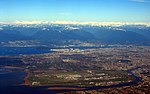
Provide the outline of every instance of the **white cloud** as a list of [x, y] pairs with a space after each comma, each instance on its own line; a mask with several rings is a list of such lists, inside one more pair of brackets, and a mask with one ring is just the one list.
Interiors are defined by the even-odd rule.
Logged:
[[45, 24], [49, 22], [46, 21], [15, 21], [15, 24]]
[[128, 25], [132, 25], [130, 24], [135, 25], [143, 25], [150, 26], [150, 22], [145, 23], [147, 22], [83, 22], [69, 21], [52, 21], [49, 23], [54, 24], [74, 24], [83, 25], [87, 25], [100, 26], [115, 26]]
[[81, 25], [85, 25], [100, 26], [114, 26], [129, 25], [143, 25], [150, 26], [150, 22], [84, 22], [70, 21], [17, 21], [13, 22], [0, 22], [0, 24], [70, 24]]

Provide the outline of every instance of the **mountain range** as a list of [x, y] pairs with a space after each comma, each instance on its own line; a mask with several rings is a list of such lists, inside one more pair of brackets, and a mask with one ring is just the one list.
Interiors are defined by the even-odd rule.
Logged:
[[52, 40], [55, 44], [55, 41], [61, 41], [74, 40], [85, 41], [89, 41], [93, 42], [93, 41], [97, 42], [108, 43], [122, 43], [120, 44], [129, 43], [142, 43], [140, 42], [148, 43], [150, 40], [150, 27], [143, 25], [131, 25], [115, 26], [100, 26], [82, 25], [55, 25], [49, 24], [51, 25], [0, 25], [1, 29], [0, 30], [0, 40], [1, 42], [6, 41], [25, 40], [34, 40], [42, 42], [52, 42]]

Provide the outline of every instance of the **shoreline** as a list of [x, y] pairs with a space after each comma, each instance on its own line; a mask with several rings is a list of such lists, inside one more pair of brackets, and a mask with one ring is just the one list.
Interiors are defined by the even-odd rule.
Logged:
[[[73, 90], [74, 91], [75, 90], [76, 91], [80, 90], [78, 91], [83, 90], [92, 90], [101, 89], [110, 88], [124, 86], [129, 86], [134, 85], [140, 82], [141, 80], [141, 78], [137, 76], [133, 73], [132, 72], [132, 71], [137, 69], [141, 67], [135, 67], [137, 68], [130, 69], [124, 72], [130, 73], [131, 75], [134, 79], [132, 82], [128, 82], [119, 84], [116, 84], [108, 86], [99, 86], [87, 87], [73, 86], [69, 86], [57, 85], [59, 86], [56, 85], [52, 86], [44, 85], [34, 86], [40, 88], [44, 88], [45, 86], [45, 90], [52, 90], [56, 91], [59, 90], [57, 91], [62, 90], [71, 90], [69, 91]], [[32, 75], [29, 71], [23, 71], [27, 74], [26, 75], [23, 80], [25, 81], [23, 82], [25, 83], [21, 84], [27, 86], [32, 87], [32, 83], [28, 80], [28, 77]]]
[[24, 81], [22, 85], [31, 86], [31, 83], [28, 79], [31, 74], [30, 72], [23, 71], [27, 74], [26, 75], [23, 80]]

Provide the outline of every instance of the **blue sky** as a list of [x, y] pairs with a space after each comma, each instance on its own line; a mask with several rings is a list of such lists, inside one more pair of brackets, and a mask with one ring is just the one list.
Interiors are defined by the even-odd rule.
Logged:
[[12, 22], [17, 20], [24, 21], [31, 21], [35, 20], [44, 21], [79, 21], [84, 22], [89, 21], [93, 22], [92, 21], [117, 22], [150, 22], [150, 0], [0, 0], [0, 22]]

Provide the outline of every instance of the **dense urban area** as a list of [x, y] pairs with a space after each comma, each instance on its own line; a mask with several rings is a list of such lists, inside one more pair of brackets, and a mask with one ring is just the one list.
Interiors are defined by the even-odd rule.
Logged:
[[[24, 85], [35, 86], [57, 86], [55, 87], [49, 88], [47, 89], [53, 90], [66, 89], [73, 90], [72, 92], [80, 93], [84, 93], [83, 94], [92, 92], [96, 94], [98, 93], [96, 92], [103, 93], [107, 92], [112, 93], [125, 93], [127, 92], [139, 94], [143, 93], [148, 94], [150, 91], [149, 92], [150, 80], [150, 74], [149, 76], [150, 68], [150, 48], [147, 46], [137, 46], [127, 45], [125, 46], [119, 45], [114, 47], [106, 48], [102, 48], [80, 49], [76, 48], [58, 49], [50, 49], [54, 51], [55, 52], [45, 54], [31, 55], [9, 56], [4, 57], [0, 57], [0, 58], [5, 60], [6, 61], [11, 60], [9, 61], [14, 62], [19, 61], [19, 63], [13, 64], [11, 63], [4, 67], [10, 67], [10, 66], [23, 68], [27, 75], [24, 79], [25, 82]], [[96, 87], [101, 86], [110, 86], [113, 88], [108, 88], [106, 87], [102, 89], [92, 90], [89, 88], [94, 86]], [[124, 85], [121, 87], [114, 86], [120, 84], [120, 85], [125, 83], [129, 83], [132, 85]], [[77, 86], [79, 87], [73, 88], [72, 89], [71, 86]], [[136, 83], [137, 78], [141, 79]], [[59, 87], [59, 85], [63, 86], [63, 87]], [[129, 82], [134, 82], [133, 84]], [[65, 86], [69, 86], [71, 87], [66, 87]], [[83, 90], [81, 91], [77, 91], [79, 90]]]

